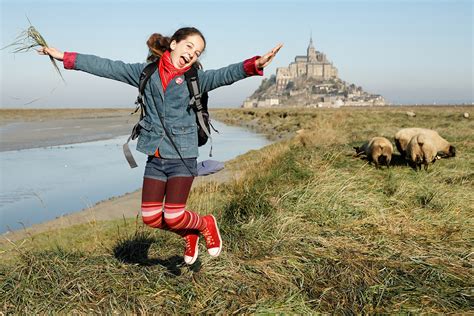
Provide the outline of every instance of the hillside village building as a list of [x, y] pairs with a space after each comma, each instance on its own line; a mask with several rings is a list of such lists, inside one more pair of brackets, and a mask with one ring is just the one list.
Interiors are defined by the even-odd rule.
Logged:
[[306, 76], [308, 78], [312, 78], [320, 80], [326, 80], [338, 77], [338, 70], [331, 62], [327, 60], [326, 55], [316, 50], [313, 44], [312, 38], [310, 38], [310, 42], [308, 47], [306, 56], [296, 56], [294, 61], [287, 67], [281, 67], [276, 69], [276, 79], [277, 91], [283, 91], [287, 86], [290, 81], [292, 81], [298, 77]]
[[294, 106], [315, 107], [367, 106], [381, 106], [385, 105], [385, 101], [382, 96], [365, 92], [361, 87], [354, 84], [349, 84], [339, 78], [337, 68], [327, 58], [325, 54], [315, 49], [311, 36], [308, 46], [306, 56], [296, 56], [294, 62], [290, 63], [288, 67], [280, 67], [276, 69], [276, 74], [267, 79], [263, 79], [260, 87], [242, 104], [242, 108]]

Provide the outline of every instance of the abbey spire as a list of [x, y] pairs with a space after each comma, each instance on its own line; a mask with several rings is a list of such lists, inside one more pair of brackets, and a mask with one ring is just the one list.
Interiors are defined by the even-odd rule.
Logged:
[[316, 50], [313, 45], [312, 35], [311, 33], [310, 38], [309, 45], [307, 49], [307, 57], [309, 62], [315, 62], [317, 58], [317, 54]]

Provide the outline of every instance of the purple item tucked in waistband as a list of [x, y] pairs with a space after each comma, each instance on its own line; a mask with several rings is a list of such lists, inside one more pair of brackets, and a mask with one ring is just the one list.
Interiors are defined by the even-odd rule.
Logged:
[[224, 163], [219, 161], [211, 160], [206, 160], [204, 161], [198, 162], [197, 166], [198, 172], [198, 176], [204, 176], [212, 174], [224, 169]]

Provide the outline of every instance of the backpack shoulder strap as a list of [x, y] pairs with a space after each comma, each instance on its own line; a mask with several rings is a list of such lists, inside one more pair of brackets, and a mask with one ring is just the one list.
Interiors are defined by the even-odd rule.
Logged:
[[145, 66], [141, 73], [139, 77], [138, 92], [139, 92], [137, 98], [135, 102], [136, 107], [132, 114], [136, 113], [139, 109], [141, 110], [140, 117], [140, 121], [146, 114], [146, 110], [144, 105], [143, 96], [146, 84], [149, 79], [152, 75], [157, 69], [158, 65], [158, 60], [150, 63]]
[[[208, 129], [205, 123], [202, 111], [205, 110], [207, 111], [207, 104], [206, 109], [204, 109], [202, 101], [203, 101], [202, 96], [199, 85], [198, 76], [198, 71], [197, 66], [193, 65], [184, 75], [186, 80], [189, 92], [190, 92], [191, 98], [189, 105], [195, 112], [197, 117], [198, 122], [201, 128], [209, 139], [211, 143], [210, 155], [212, 158], [212, 138]], [[206, 99], [207, 101], [207, 94]]]
[[139, 93], [135, 102], [136, 106], [135, 110], [131, 114], [136, 113], [140, 108], [140, 118], [138, 123], [133, 126], [132, 132], [127, 141], [123, 146], [123, 150], [125, 157], [131, 168], [137, 167], [137, 164], [134, 158], [128, 145], [129, 141], [137, 138], [140, 131], [140, 127], [139, 122], [143, 119], [146, 114], [146, 110], [143, 99], [143, 95], [145, 88], [146, 84], [153, 73], [157, 70], [158, 64], [158, 60], [147, 64], [142, 71], [139, 78], [139, 85], [138, 87]]
[[158, 64], [158, 60], [148, 64], [142, 71], [139, 78], [139, 85], [138, 87], [139, 91], [139, 95], [142, 96], [144, 92], [146, 84], [149, 79], [153, 73], [157, 70]]
[[199, 85], [198, 72], [197, 68], [194, 64], [188, 71], [186, 71], [184, 75], [186, 80], [189, 92], [190, 92], [191, 98], [189, 105], [197, 112], [198, 112], [202, 111], [203, 107], [201, 97], [202, 97]]

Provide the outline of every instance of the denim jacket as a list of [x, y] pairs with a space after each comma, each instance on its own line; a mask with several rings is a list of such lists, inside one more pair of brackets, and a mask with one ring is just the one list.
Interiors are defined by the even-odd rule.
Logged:
[[[188, 88], [183, 75], [173, 78], [169, 83], [164, 93], [159, 73], [157, 70], [149, 79], [144, 92], [144, 98], [146, 109], [146, 116], [140, 123], [141, 129], [137, 144], [137, 150], [148, 155], [153, 155], [158, 148], [161, 157], [178, 159], [179, 155], [165, 134], [158, 115], [163, 119], [166, 128], [180, 152], [183, 158], [191, 158], [198, 157], [198, 146], [196, 116], [193, 110], [188, 107], [190, 99]], [[138, 87], [140, 74], [147, 64], [143, 63], [128, 64], [121, 61], [114, 61], [92, 55], [73, 53], [65, 53], [64, 60], [64, 68], [73, 69], [90, 73], [94, 75], [119, 81]], [[261, 70], [255, 69], [254, 62], [257, 56], [242, 62], [234, 64], [216, 70], [198, 71], [200, 89], [204, 93], [225, 85], [229, 85], [254, 74], [262, 74]]]

